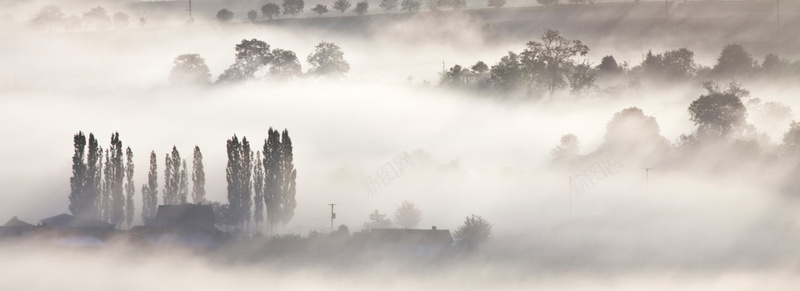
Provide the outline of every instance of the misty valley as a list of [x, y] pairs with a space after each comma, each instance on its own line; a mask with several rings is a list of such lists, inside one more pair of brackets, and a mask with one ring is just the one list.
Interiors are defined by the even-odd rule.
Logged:
[[87, 0], [82, 1], [0, 0], [0, 162], [0, 270], [3, 290], [410, 290], [534, 290], [795, 290], [800, 276], [800, 21], [800, 0], [691, 1], [507, 0], [183, 0], [177, 1]]

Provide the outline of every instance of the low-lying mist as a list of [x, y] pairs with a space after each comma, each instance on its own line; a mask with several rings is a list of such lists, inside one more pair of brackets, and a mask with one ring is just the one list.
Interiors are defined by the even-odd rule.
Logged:
[[[269, 127], [291, 132], [297, 181], [297, 207], [292, 221], [277, 228], [277, 234], [310, 236], [344, 224], [353, 233], [362, 230], [374, 210], [390, 217], [403, 201], [412, 201], [423, 215], [418, 227], [456, 230], [470, 214], [480, 215], [493, 225], [491, 238], [475, 251], [437, 260], [383, 256], [326, 261], [288, 256], [259, 260], [263, 245], [242, 241], [208, 252], [179, 249], [142, 249], [123, 241], [106, 248], [89, 250], [0, 242], [0, 267], [8, 290], [265, 289], [455, 289], [666, 290], [792, 290], [800, 272], [800, 180], [795, 161], [780, 154], [783, 138], [800, 109], [799, 84], [790, 80], [748, 79], [740, 82], [750, 92], [746, 123], [753, 126], [758, 147], [710, 143], [692, 155], [678, 155], [681, 136], [698, 132], [686, 108], [707, 91], [698, 81], [648, 82], [610, 97], [576, 97], [563, 90], [545, 99], [505, 98], [498, 93], [452, 89], [438, 84], [443, 70], [457, 64], [468, 66], [482, 60], [491, 66], [510, 51], [519, 52], [545, 28], [539, 24], [555, 24], [568, 39], [582, 39], [590, 49], [587, 60], [595, 65], [608, 54], [634, 67], [649, 49], [658, 52], [685, 47], [695, 50], [697, 63], [711, 67], [727, 42], [706, 42], [703, 33], [666, 37], [619, 33], [575, 32], [581, 27], [550, 19], [500, 35], [486, 34], [516, 23], [468, 13], [448, 15], [445, 21], [425, 14], [404, 16], [363, 29], [333, 31], [330, 27], [293, 20], [281, 22], [220, 24], [199, 16], [195, 24], [148, 25], [98, 31], [36, 31], [23, 25], [37, 9], [22, 7], [0, 32], [0, 135], [4, 137], [0, 153], [0, 222], [14, 217], [35, 224], [41, 219], [68, 212], [74, 133], [93, 133], [105, 149], [113, 132], [134, 152], [136, 196], [134, 225], [142, 225], [140, 185], [146, 183], [150, 150], [157, 154], [160, 194], [163, 190], [164, 156], [175, 146], [188, 161], [195, 146], [203, 150], [208, 201], [227, 202], [226, 139], [247, 137], [255, 151], [263, 148]], [[177, 55], [195, 53], [206, 59], [213, 81], [234, 62], [234, 46], [244, 39], [261, 39], [272, 47], [294, 51], [306, 72], [306, 58], [321, 40], [339, 45], [351, 67], [345, 79], [302, 78], [285, 82], [257, 80], [225, 85], [177, 86], [170, 84], [170, 70]], [[608, 146], [607, 127], [616, 113], [633, 106], [657, 122], [657, 137], [667, 149], [652, 155], [650, 141], [629, 144], [627, 148]], [[413, 164], [376, 190], [364, 184], [383, 167], [407, 153]], [[580, 140], [574, 162], [555, 162], [554, 151], [567, 133]], [[790, 39], [775, 47], [747, 46], [759, 62], [773, 49], [796, 61], [796, 40]], [[763, 102], [779, 102], [794, 111], [778, 117], [749, 101], [757, 98]], [[738, 35], [728, 26], [722, 39], [757, 43], [751, 29]], [[626, 140], [642, 140], [643, 132], [634, 127], [617, 135]], [[596, 174], [578, 190], [572, 179], [592, 173]], [[696, 24], [686, 19], [672, 27], [681, 32]], [[337, 204], [333, 223], [329, 203]], [[797, 24], [796, 12], [785, 21]]]

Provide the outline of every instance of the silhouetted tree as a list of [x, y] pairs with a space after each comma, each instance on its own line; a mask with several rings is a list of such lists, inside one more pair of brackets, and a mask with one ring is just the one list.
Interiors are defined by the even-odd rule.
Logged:
[[110, 156], [109, 151], [110, 150], [106, 149], [105, 154], [105, 161], [103, 171], [103, 178], [102, 189], [100, 197], [97, 202], [98, 215], [98, 219], [106, 222], [111, 221], [112, 212], [111, 201], [111, 189], [113, 185], [113, 167], [110, 161]]
[[521, 62], [520, 61], [519, 55], [512, 52], [508, 52], [508, 55], [501, 58], [499, 62], [491, 67], [489, 80], [493, 87], [501, 91], [510, 92], [517, 90], [525, 83], [524, 75]]
[[379, 6], [382, 8], [385, 13], [391, 13], [397, 9], [398, 5], [398, 0], [381, 0], [381, 2]]
[[245, 80], [253, 78], [256, 72], [271, 62], [273, 57], [270, 51], [270, 46], [266, 43], [260, 40], [254, 39], [249, 40], [244, 40], [239, 44], [236, 45], [236, 59], [235, 63], [225, 70], [219, 78], [218, 82], [232, 82]]
[[248, 19], [251, 21], [251, 22], [256, 20], [258, 16], [258, 13], [254, 10], [249, 10], [247, 14]]
[[273, 57], [269, 71], [269, 78], [274, 79], [283, 80], [292, 79], [301, 75], [302, 73], [302, 69], [299, 60], [293, 51], [280, 49], [274, 49], [271, 53], [272, 57]]
[[282, 5], [284, 10], [283, 13], [285, 15], [289, 14], [295, 17], [302, 12], [304, 8], [304, 4], [303, 0], [284, 0], [283, 5]]
[[401, 6], [401, 10], [406, 12], [409, 13], [415, 13], [419, 11], [421, 5], [419, 1], [413, 0], [403, 0], [400, 5]]
[[96, 205], [102, 190], [102, 158], [103, 152], [97, 140], [92, 133], [90, 133], [88, 142], [87, 159], [87, 166], [86, 175], [84, 183], [83, 192], [86, 198], [84, 206], [88, 208], [87, 212], [83, 214], [87, 217], [96, 219], [98, 216]]
[[703, 95], [699, 98], [691, 103], [689, 107], [690, 119], [698, 127], [697, 132], [699, 138], [708, 138], [715, 139], [728, 137], [731, 133], [745, 125], [745, 120], [747, 115], [746, 110], [739, 97], [730, 93], [726, 93], [712, 92], [707, 95]]
[[249, 222], [250, 213], [250, 208], [252, 205], [251, 178], [252, 164], [252, 152], [250, 149], [249, 143], [245, 137], [240, 143], [235, 134], [227, 143], [228, 159], [228, 163], [226, 171], [226, 175], [228, 183], [228, 200], [230, 207], [232, 221], [239, 227], [243, 226], [245, 222]]
[[321, 17], [322, 14], [329, 12], [327, 6], [324, 6], [320, 4], [318, 4], [313, 8], [311, 10], [318, 14], [318, 17]]
[[179, 180], [178, 203], [179, 204], [184, 204], [187, 202], [188, 192], [188, 177], [186, 163], [184, 158], [181, 162], [181, 166]]
[[472, 214], [474, 215], [466, 217], [464, 224], [456, 230], [454, 236], [457, 240], [459, 245], [464, 246], [467, 250], [471, 250], [478, 246], [478, 244], [486, 242], [490, 236], [492, 231], [492, 225], [487, 222], [483, 217]]
[[415, 228], [419, 223], [422, 218], [422, 212], [418, 209], [416, 207], [413, 202], [409, 201], [404, 201], [395, 211], [395, 221], [397, 225], [403, 228]]
[[349, 71], [350, 67], [348, 63], [344, 60], [343, 55], [344, 55], [339, 46], [333, 43], [326, 42], [322, 41], [315, 48], [315, 52], [311, 54], [307, 57], [307, 61], [311, 66], [309, 73], [314, 75], [327, 76], [333, 78], [341, 78]]
[[296, 205], [296, 178], [297, 174], [293, 162], [293, 146], [287, 130], [283, 130], [281, 137], [281, 169], [282, 187], [281, 185], [282, 193], [281, 192], [282, 201], [281, 222], [285, 225], [293, 218]]
[[643, 73], [651, 77], [666, 78], [676, 80], [685, 79], [694, 75], [697, 66], [693, 60], [694, 53], [686, 48], [682, 48], [676, 50], [668, 51], [662, 54], [654, 54], [649, 50], [642, 64]]
[[488, 6], [493, 8], [498, 9], [504, 6], [505, 5], [507, 1], [505, 0], [488, 0]]
[[125, 204], [126, 200], [123, 191], [124, 184], [125, 168], [123, 160], [123, 154], [122, 143], [119, 138], [119, 134], [115, 132], [111, 138], [111, 144], [109, 148], [110, 158], [111, 165], [106, 165], [111, 175], [110, 196], [110, 201], [109, 206], [110, 212], [109, 222], [119, 227], [125, 220]]
[[358, 16], [362, 16], [368, 12], [369, 5], [367, 1], [365, 0], [366, 1], [359, 2], [357, 3], [355, 9], [354, 7], [354, 12], [356, 12]]
[[192, 182], [193, 182], [192, 193], [193, 203], [205, 203], [205, 177], [203, 161], [203, 157], [198, 145], [194, 148], [193, 159]]
[[47, 5], [40, 9], [36, 16], [31, 20], [31, 24], [36, 28], [41, 29], [52, 29], [60, 27], [64, 24], [65, 18], [64, 14], [58, 6], [52, 5]]
[[547, 6], [558, 4], [559, 0], [536, 0], [540, 5]]
[[264, 165], [261, 156], [261, 151], [257, 151], [253, 173], [254, 204], [254, 222], [259, 230], [261, 229], [261, 226], [264, 220]]
[[90, 9], [90, 10], [82, 14], [82, 18], [85, 26], [90, 28], [101, 29], [107, 28], [112, 22], [111, 18], [107, 12], [105, 8], [99, 6]]
[[566, 86], [563, 76], [565, 72], [564, 68], [565, 64], [574, 62], [571, 59], [576, 56], [584, 56], [590, 51], [588, 47], [578, 40], [568, 40], [560, 35], [558, 31], [546, 29], [540, 37], [539, 41], [531, 41], [526, 44], [526, 49], [520, 54], [521, 58], [521, 62], [529, 75], [528, 80], [528, 90], [530, 95], [534, 81], [539, 83], [549, 92], [551, 97], [557, 89]]
[[233, 19], [235, 13], [227, 9], [222, 9], [217, 12], [216, 17], [219, 21], [223, 22], [227, 22]]
[[113, 22], [116, 27], [123, 28], [128, 26], [129, 24], [129, 18], [130, 18], [128, 14], [122, 12], [118, 12], [113, 15]]
[[262, 15], [270, 20], [271, 20], [280, 15], [280, 6], [274, 3], [268, 3], [264, 5], [263, 5], [261, 9]]
[[466, 8], [467, 5], [466, 0], [450, 0], [451, 4], [451, 6], [453, 9], [454, 10], [460, 10]]
[[560, 144], [550, 152], [553, 158], [553, 162], [557, 164], [566, 164], [571, 162], [577, 158], [579, 154], [580, 150], [580, 143], [578, 138], [573, 134], [565, 134], [560, 139]]
[[273, 234], [276, 226], [280, 223], [282, 205], [281, 192], [281, 168], [282, 152], [280, 149], [280, 133], [276, 130], [269, 128], [268, 135], [263, 147], [263, 153], [264, 157], [263, 163], [265, 180], [264, 193], [264, 200], [267, 212], [268, 233]]
[[788, 130], [784, 134], [782, 140], [781, 149], [782, 155], [795, 158], [800, 157], [800, 123], [792, 121]]
[[200, 85], [209, 84], [211, 75], [210, 71], [203, 58], [198, 54], [182, 54], [175, 58], [173, 62], [173, 67], [170, 76], [170, 83], [177, 84]]
[[296, 172], [293, 163], [292, 143], [287, 130], [284, 130], [282, 134], [278, 131], [271, 128], [268, 131], [268, 137], [265, 141], [263, 150], [264, 154], [263, 164], [264, 170], [264, 200], [267, 211], [267, 219], [269, 226], [269, 232], [273, 234], [275, 226], [279, 223], [286, 224], [293, 218], [296, 205]]
[[247, 140], [244, 136], [242, 142], [241, 154], [242, 160], [239, 182], [241, 185], [241, 205], [239, 206], [241, 210], [241, 220], [249, 226], [252, 214], [252, 185], [253, 153]]
[[87, 203], [84, 191], [84, 184], [86, 180], [86, 169], [87, 167], [85, 162], [86, 138], [84, 134], [79, 131], [73, 138], [74, 149], [72, 171], [73, 175], [70, 179], [70, 182], [69, 209], [74, 216], [83, 216], [91, 209], [85, 204]]
[[130, 228], [133, 220], [135, 208], [133, 199], [135, 192], [135, 188], [133, 176], [134, 174], [133, 153], [129, 146], [126, 150], [126, 156], [127, 160], [125, 168], [125, 174], [126, 178], [125, 187], [126, 196], [125, 209], [125, 220], [128, 228]]
[[377, 209], [369, 215], [369, 220], [364, 225], [363, 229], [375, 229], [390, 228], [392, 227], [392, 223], [388, 217], [384, 214], [379, 213]]
[[609, 55], [602, 58], [601, 62], [596, 68], [599, 73], [604, 74], [613, 75], [618, 74], [622, 72], [622, 68], [618, 64], [613, 56]]
[[741, 45], [735, 44], [732, 44], [725, 46], [717, 60], [717, 64], [713, 67], [712, 71], [715, 75], [723, 77], [740, 76], [744, 76], [750, 74], [754, 69], [756, 63], [750, 54]]
[[351, 7], [351, 2], [347, 0], [336, 0], [335, 2], [334, 0], [333, 8], [338, 11], [340, 11], [343, 16], [343, 13]]
[[594, 87], [595, 77], [595, 72], [589, 63], [584, 62], [582, 63], [568, 63], [565, 65], [566, 71], [566, 76], [569, 83], [571, 89], [571, 93], [577, 95], [581, 95], [585, 91]]
[[176, 147], [174, 146], [171, 153], [166, 155], [165, 162], [165, 186], [163, 195], [164, 205], [176, 205], [180, 204], [181, 200], [179, 196], [180, 195], [181, 171], [181, 157]]
[[146, 223], [149, 220], [154, 218], [156, 214], [158, 202], [158, 188], [157, 175], [158, 177], [157, 168], [157, 157], [154, 151], [151, 151], [150, 158], [150, 163], [148, 175], [148, 182], [142, 186], [142, 197], [143, 201], [142, 218]]

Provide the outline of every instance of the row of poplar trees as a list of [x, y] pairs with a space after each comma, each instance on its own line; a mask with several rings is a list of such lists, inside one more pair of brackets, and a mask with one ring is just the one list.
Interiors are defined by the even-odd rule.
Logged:
[[[133, 220], [135, 207], [134, 202], [135, 187], [133, 178], [134, 174], [133, 153], [129, 146], [125, 151], [126, 162], [123, 163], [122, 143], [117, 132], [112, 134], [109, 148], [104, 151], [92, 133], [89, 134], [87, 150], [87, 140], [82, 131], [74, 135], [73, 175], [70, 180], [69, 211], [79, 219], [94, 219], [111, 223], [118, 227], [125, 223], [129, 228]], [[172, 147], [172, 153], [166, 155], [164, 176], [165, 184], [163, 195], [163, 204], [170, 205], [186, 203], [188, 191], [188, 181], [186, 161], [181, 159], [176, 147]], [[143, 220], [147, 221], [155, 217], [158, 204], [158, 178], [156, 156], [154, 150], [150, 156], [150, 165], [147, 182], [142, 187], [143, 206], [142, 213]], [[201, 151], [196, 145], [194, 149], [192, 179], [192, 197], [195, 203], [205, 202], [205, 177]]]
[[280, 223], [284, 225], [293, 218], [296, 205], [296, 181], [297, 173], [293, 163], [292, 143], [287, 130], [281, 132], [270, 128], [263, 147], [263, 151], [257, 151], [254, 156], [247, 138], [243, 137], [240, 142], [236, 135], [227, 141], [227, 151], [228, 161], [226, 172], [228, 187], [228, 208], [223, 219], [228, 223], [238, 227], [249, 226], [251, 217], [257, 229], [262, 229], [265, 216], [267, 223], [267, 233], [272, 234]]
[[87, 138], [81, 131], [74, 135], [73, 176], [70, 180], [71, 189], [69, 198], [70, 202], [69, 209], [73, 215], [80, 219], [98, 219], [119, 226], [126, 222], [129, 226], [132, 222], [134, 213], [133, 196], [135, 192], [135, 187], [133, 183], [133, 153], [129, 146], [125, 151], [127, 163], [123, 163], [123, 153], [122, 144], [117, 133], [112, 134], [109, 148], [104, 151], [93, 134], [89, 134], [87, 151]]

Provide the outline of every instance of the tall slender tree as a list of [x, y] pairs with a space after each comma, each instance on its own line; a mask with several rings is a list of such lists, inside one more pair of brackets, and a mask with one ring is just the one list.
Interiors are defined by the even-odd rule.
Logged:
[[70, 202], [69, 209], [74, 216], [83, 216], [87, 210], [85, 205], [84, 184], [86, 177], [86, 164], [84, 160], [86, 144], [86, 137], [80, 130], [74, 137], [73, 143], [74, 147], [73, 162], [72, 169], [73, 175], [70, 179], [70, 185], [71, 189], [69, 198]]
[[254, 222], [258, 230], [261, 230], [261, 226], [263, 222], [264, 218], [264, 173], [263, 162], [261, 158], [261, 152], [257, 150], [253, 174], [254, 204]]
[[158, 188], [157, 175], [158, 177], [157, 168], [157, 157], [154, 151], [151, 151], [150, 160], [150, 166], [148, 174], [148, 183], [142, 185], [143, 206], [142, 213], [142, 218], [145, 223], [155, 217], [157, 209], [158, 200], [157, 196]]
[[253, 153], [245, 136], [244, 138], [243, 136], [241, 152], [242, 162], [240, 166], [240, 172], [241, 176], [240, 180], [241, 214], [243, 222], [247, 224], [248, 228], [251, 219], [252, 211], [252, 168]]
[[296, 191], [296, 170], [294, 169], [292, 147], [292, 143], [287, 130], [284, 130], [282, 134], [280, 152], [281, 150], [281, 166], [282, 188], [282, 193], [281, 197], [282, 203], [281, 223], [285, 225], [287, 223], [293, 218], [296, 205], [296, 201], [295, 197]]
[[188, 190], [188, 177], [186, 163], [185, 158], [181, 163], [181, 167], [179, 179], [179, 184], [178, 199], [180, 204], [184, 204], [187, 202]]
[[205, 203], [205, 176], [203, 162], [203, 157], [201, 152], [199, 146], [196, 146], [194, 150], [193, 156], [193, 160], [192, 183], [193, 181], [192, 193], [193, 203]]
[[111, 193], [112, 179], [113, 173], [110, 171], [114, 168], [111, 165], [110, 160], [109, 149], [105, 149], [105, 161], [103, 171], [103, 182], [100, 203], [99, 209], [100, 213], [99, 219], [106, 222], [110, 221], [111, 212], [110, 210]]
[[281, 215], [280, 213], [281, 209], [281, 189], [279, 181], [280, 173], [280, 169], [281, 151], [279, 150], [280, 142], [280, 133], [276, 130], [269, 128], [268, 133], [268, 137], [265, 141], [263, 149], [264, 184], [264, 200], [266, 211], [268, 231], [269, 234], [274, 234], [275, 228], [280, 221]]
[[176, 147], [174, 145], [171, 154], [167, 154], [165, 158], [165, 183], [163, 196], [164, 204], [167, 205], [176, 205], [181, 203], [180, 191], [181, 191], [181, 161], [180, 155]]
[[91, 208], [85, 216], [96, 219], [98, 215], [96, 206], [96, 202], [101, 192], [102, 176], [102, 150], [99, 145], [97, 139], [90, 132], [87, 153], [87, 168], [83, 191], [87, 198], [86, 203], [86, 207]]
[[126, 224], [129, 229], [133, 221], [135, 207], [133, 197], [135, 193], [135, 187], [133, 178], [134, 172], [133, 153], [130, 147], [127, 147], [126, 151], [126, 155], [127, 161], [125, 169], [126, 182], [125, 187], [126, 195], [125, 210]]
[[122, 224], [125, 219], [125, 197], [123, 191], [125, 171], [125, 166], [123, 160], [123, 154], [122, 143], [119, 137], [119, 133], [114, 132], [111, 138], [110, 155], [111, 153], [111, 165], [110, 173], [112, 174], [111, 181], [109, 210], [110, 208], [110, 223], [119, 226]]
[[240, 171], [241, 159], [241, 144], [235, 134], [231, 139], [227, 140], [227, 152], [228, 160], [226, 170], [227, 189], [228, 195], [227, 194], [230, 210], [230, 214], [235, 225], [239, 225], [239, 214], [240, 212], [239, 207], [241, 204], [241, 189], [240, 179], [241, 175]]

